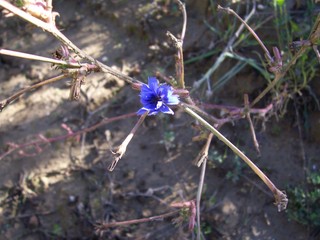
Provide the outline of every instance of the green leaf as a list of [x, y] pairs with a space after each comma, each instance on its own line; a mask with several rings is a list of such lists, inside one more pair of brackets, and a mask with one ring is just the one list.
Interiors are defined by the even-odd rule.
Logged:
[[275, 0], [275, 4], [280, 7], [282, 7], [285, 2], [285, 0]]

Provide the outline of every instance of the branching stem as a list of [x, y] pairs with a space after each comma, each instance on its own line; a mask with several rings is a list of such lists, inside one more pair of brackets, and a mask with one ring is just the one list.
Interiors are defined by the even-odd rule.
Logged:
[[272, 182], [254, 163], [242, 152], [216, 129], [206, 121], [200, 116], [189, 108], [181, 104], [181, 106], [184, 110], [186, 112], [194, 118], [198, 120], [204, 127], [214, 134], [217, 138], [223, 142], [238, 156], [253, 170], [268, 187], [272, 192], [275, 197], [275, 204], [278, 206], [278, 210], [281, 211], [285, 209], [288, 201], [285, 194], [276, 188], [276, 187]]

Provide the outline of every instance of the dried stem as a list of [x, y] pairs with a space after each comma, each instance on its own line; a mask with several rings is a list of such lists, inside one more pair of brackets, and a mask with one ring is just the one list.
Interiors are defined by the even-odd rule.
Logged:
[[314, 44], [313, 49], [315, 53], [319, 63], [320, 63], [320, 53], [317, 47], [317, 45], [315, 45]]
[[104, 119], [98, 123], [91, 126], [87, 128], [82, 129], [78, 131], [69, 133], [64, 135], [50, 138], [46, 138], [42, 136], [41, 135], [40, 140], [37, 140], [18, 145], [16, 144], [10, 144], [11, 148], [10, 150], [10, 147], [7, 151], [0, 155], [0, 160], [17, 150], [21, 150], [30, 147], [34, 147], [38, 148], [40, 144], [46, 143], [46, 144], [50, 143], [64, 140], [70, 138], [75, 137], [84, 133], [90, 132], [98, 128], [99, 127], [112, 122], [117, 121], [131, 117], [136, 116], [136, 112], [125, 114], [116, 117], [108, 118]]
[[183, 47], [183, 43], [185, 35], [186, 29], [187, 19], [187, 15], [186, 11], [185, 4], [180, 1], [181, 0], [176, 0], [179, 6], [179, 8], [182, 12], [183, 16], [183, 24], [181, 32], [181, 36], [180, 39], [179, 39], [169, 32], [167, 32], [167, 36], [170, 38], [174, 45], [177, 50], [176, 59], [176, 74], [178, 81], [178, 87], [183, 89], [185, 88], [184, 71], [184, 66]]
[[320, 37], [320, 14], [318, 14], [317, 18], [313, 26], [309, 36], [308, 39], [310, 41], [311, 45], [317, 45], [318, 43], [318, 41]]
[[59, 65], [63, 65], [67, 67], [79, 68], [82, 66], [86, 65], [87, 64], [82, 64], [75, 62], [66, 62], [68, 61], [54, 59], [40, 56], [32, 54], [24, 53], [16, 51], [8, 50], [4, 49], [0, 49], [0, 54], [16, 57], [21, 58], [32, 60], [36, 60], [44, 62], [46, 62]]
[[273, 61], [271, 56], [270, 53], [266, 47], [255, 32], [254, 31], [246, 22], [246, 21], [241, 18], [238, 14], [231, 9], [229, 8], [224, 8], [219, 5], [218, 6], [218, 10], [221, 10], [227, 12], [228, 14], [232, 14], [240, 20], [243, 25], [247, 27], [247, 28], [255, 38], [260, 45], [263, 49], [267, 57], [270, 62]]
[[122, 143], [113, 154], [115, 155], [115, 159], [112, 162], [108, 168], [109, 171], [113, 171], [118, 162], [122, 157], [125, 154], [126, 150], [127, 147], [130, 142], [135, 134], [137, 130], [143, 122], [147, 115], [148, 115], [149, 111], [147, 111], [142, 115], [141, 115], [138, 121], [129, 134]]
[[146, 218], [130, 220], [119, 222], [105, 223], [96, 226], [96, 230], [99, 234], [100, 233], [112, 227], [117, 227], [129, 225], [134, 224], [143, 223], [147, 222], [158, 221], [163, 220], [163, 219], [177, 214], [181, 210], [176, 210], [171, 212], [159, 215]]
[[239, 115], [242, 117], [244, 112], [248, 110], [250, 114], [257, 114], [261, 116], [264, 116], [273, 109], [273, 104], [271, 103], [265, 107], [263, 108], [250, 108], [246, 109], [242, 107], [232, 106], [226, 105], [222, 105], [212, 104], [202, 103], [201, 106], [202, 108], [207, 109], [216, 109], [221, 110], [233, 115]]
[[192, 109], [192, 110], [205, 117], [214, 123], [220, 126], [226, 123], [231, 121], [231, 119], [230, 118], [224, 119], [219, 119], [209, 114], [201, 109], [195, 105], [188, 104], [184, 104], [187, 106]]
[[[285, 68], [281, 69], [278, 70], [280, 71], [275, 72], [275, 78], [263, 92], [259, 94], [259, 96], [251, 103], [250, 107], [252, 107], [264, 97], [280, 80], [287, 72], [291, 67], [291, 66], [295, 64], [297, 59], [302, 56], [307, 49], [311, 46], [315, 46], [320, 37], [320, 14], [318, 14], [318, 16], [309, 36], [308, 41], [311, 43], [309, 44], [302, 45], [301, 49], [297, 52], [286, 66]], [[270, 64], [272, 65], [275, 61], [270, 54], [270, 53], [258, 36], [250, 26], [235, 12], [232, 9], [228, 8], [224, 8], [219, 5], [218, 4], [218, 9], [227, 12], [228, 14], [232, 14], [238, 18], [247, 28], [250, 32], [255, 38], [262, 48], [269, 63]], [[315, 51], [318, 59], [320, 62], [320, 58], [317, 53], [317, 49], [314, 48]]]
[[188, 107], [187, 107], [183, 104], [181, 104], [181, 106], [184, 110], [186, 112], [194, 118], [198, 120], [200, 123], [202, 125], [215, 135], [220, 140], [226, 144], [232, 151], [244, 161], [245, 161], [248, 166], [253, 170], [268, 187], [272, 192], [275, 198], [275, 203], [278, 207], [278, 210], [281, 211], [285, 209], [288, 201], [286, 195], [282, 192], [276, 188], [276, 187], [272, 182], [254, 163], [242, 152], [225, 137], [216, 129], [206, 121]]
[[178, 2], [179, 8], [181, 11], [183, 15], [183, 25], [181, 33], [181, 37], [180, 38], [181, 42], [183, 42], [185, 37], [187, 22], [187, 15], [186, 11], [185, 4], [180, 1], [181, 0], [176, 0], [177, 4]]
[[41, 20], [27, 13], [16, 7], [10, 3], [4, 0], [0, 0], [0, 6], [1, 6], [14, 14], [18, 15], [19, 16], [27, 21], [32, 23], [38, 27], [49, 32], [51, 32], [51, 28], [52, 26]]
[[40, 82], [31, 86], [24, 88], [20, 90], [11, 96], [5, 99], [0, 102], [0, 112], [9, 104], [20, 96], [27, 92], [45, 85], [51, 83], [64, 79], [67, 76], [63, 74], [58, 76], [57, 76]]
[[[165, 218], [175, 215], [180, 212], [180, 210], [176, 210], [171, 212], [155, 216], [139, 219], [130, 220], [119, 222], [105, 223], [99, 224], [95, 226], [96, 232], [99, 234], [101, 234], [106, 230], [113, 227], [119, 227], [134, 224], [163, 220]], [[173, 203], [169, 205], [172, 206], [170, 207], [183, 209], [184, 208], [188, 208], [190, 213], [189, 220], [189, 230], [193, 230], [193, 226], [195, 214], [194, 200], [190, 200], [192, 201]]]
[[[222, 63], [228, 55], [228, 53], [232, 47], [235, 41], [240, 35], [244, 27], [244, 24], [241, 24], [235, 34], [229, 40], [226, 46], [221, 53], [217, 59], [212, 67], [206, 72], [202, 78], [197, 81], [194, 82], [192, 91], [191, 92], [195, 91], [200, 87], [203, 82], [208, 81], [210, 77]], [[255, 11], [255, 3], [251, 11], [245, 19], [244, 21], [246, 22], [254, 15]]]
[[291, 60], [281, 72], [276, 73], [274, 80], [270, 83], [268, 87], [265, 88], [262, 93], [261, 93], [254, 99], [250, 105], [250, 107], [252, 107], [257, 103], [278, 83], [291, 67], [293, 65], [294, 65], [297, 59], [302, 56], [302, 54], [309, 48], [306, 46], [302, 46], [300, 50], [295, 54]]
[[213, 133], [209, 133], [206, 143], [201, 151], [198, 156], [197, 166], [199, 167], [201, 164], [202, 162], [202, 165], [199, 183], [197, 194], [196, 206], [197, 218], [197, 240], [201, 240], [201, 233], [200, 214], [200, 205], [202, 192], [204, 183], [204, 179], [205, 175], [207, 161], [208, 157], [208, 153], [211, 142], [214, 135]]
[[251, 134], [253, 139], [254, 145], [256, 149], [260, 156], [260, 154], [259, 144], [256, 137], [255, 131], [250, 114], [249, 105], [249, 103], [248, 94], [245, 94], [244, 97], [244, 103], [246, 111], [245, 111], [250, 127]]

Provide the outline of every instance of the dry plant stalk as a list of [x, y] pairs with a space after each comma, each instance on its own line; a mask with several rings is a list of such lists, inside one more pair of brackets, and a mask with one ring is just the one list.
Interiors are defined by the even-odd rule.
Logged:
[[64, 79], [67, 76], [62, 74], [58, 76], [45, 80], [33, 85], [20, 90], [11, 96], [5, 99], [0, 102], [0, 112], [8, 105], [22, 95], [27, 92], [45, 85], [51, 83]]
[[318, 42], [320, 38], [320, 13], [318, 16], [310, 33], [308, 40], [304, 40], [309, 44], [303, 44], [300, 49], [287, 64], [284, 68], [282, 65], [281, 56], [279, 50], [275, 47], [273, 48], [274, 58], [273, 58], [268, 50], [258, 36], [254, 31], [236, 12], [229, 8], [224, 8], [219, 5], [217, 9], [233, 15], [246, 26], [246, 27], [255, 38], [263, 50], [266, 58], [270, 66], [269, 70], [273, 72], [275, 76], [274, 80], [270, 83], [268, 87], [253, 100], [250, 106], [251, 108], [262, 99], [285, 75], [292, 66], [296, 63], [297, 59], [301, 57], [310, 46], [312, 46], [314, 50], [320, 63], [320, 55], [317, 46]]
[[275, 199], [275, 204], [278, 208], [278, 212], [285, 210], [287, 205], [288, 201], [286, 194], [278, 189], [273, 183], [255, 164], [241, 151], [215, 128], [188, 107], [182, 104], [181, 105], [181, 106], [184, 110], [186, 112], [194, 118], [198, 120], [204, 127], [212, 133], [220, 140], [224, 143], [238, 156], [257, 174], [262, 181], [266, 184], [273, 194]]
[[108, 168], [109, 171], [113, 171], [117, 164], [120, 159], [122, 158], [126, 151], [128, 145], [132, 139], [138, 129], [145, 119], [149, 112], [147, 110], [139, 119], [138, 121], [129, 134], [122, 143], [116, 150], [115, 152], [112, 152], [114, 156], [114, 159]]

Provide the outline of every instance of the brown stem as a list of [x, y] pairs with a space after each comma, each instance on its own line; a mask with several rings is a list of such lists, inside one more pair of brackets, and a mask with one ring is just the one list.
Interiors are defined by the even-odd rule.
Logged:
[[260, 156], [260, 153], [259, 144], [256, 137], [255, 131], [250, 114], [249, 105], [249, 101], [248, 94], [245, 94], [244, 97], [244, 103], [246, 111], [245, 110], [246, 116], [247, 118], [249, 123], [251, 134], [253, 139], [254, 145], [256, 149]]
[[218, 6], [218, 10], [221, 10], [227, 12], [228, 14], [232, 14], [238, 18], [242, 23], [242, 24], [246, 26], [247, 28], [251, 33], [263, 49], [267, 57], [270, 62], [273, 61], [271, 56], [267, 48], [266, 47], [255, 32], [254, 31], [238, 14], [231, 9], [229, 8], [224, 8], [219, 5]]
[[118, 162], [122, 157], [125, 154], [126, 150], [127, 147], [130, 142], [138, 129], [145, 119], [149, 112], [150, 111], [146, 111], [143, 115], [141, 115], [138, 121], [130, 132], [129, 134], [118, 148], [113, 154], [115, 155], [114, 159], [108, 168], [109, 171], [113, 171]]
[[204, 183], [204, 179], [205, 175], [207, 162], [209, 149], [212, 139], [214, 135], [213, 133], [209, 133], [206, 143], [200, 153], [199, 160], [197, 163], [198, 168], [202, 163], [201, 173], [200, 176], [199, 185], [197, 193], [196, 207], [197, 217], [197, 229], [198, 227], [197, 235], [197, 239], [201, 239], [200, 237], [201, 233], [200, 214], [200, 205], [203, 187]]
[[16, 57], [21, 58], [32, 60], [36, 60], [44, 62], [46, 62], [59, 65], [63, 65], [67, 67], [79, 68], [84, 65], [79, 63], [74, 63], [61, 60], [54, 59], [40, 56], [32, 54], [24, 53], [21, 52], [4, 49], [0, 49], [0, 54]]
[[85, 128], [76, 132], [69, 133], [61, 136], [49, 138], [42, 138], [39, 140], [33, 141], [18, 145], [16, 144], [10, 149], [0, 155], [0, 160], [17, 150], [19, 149], [20, 150], [29, 147], [34, 146], [38, 146], [41, 144], [46, 143], [50, 143], [60, 141], [80, 135], [84, 133], [90, 132], [98, 128], [99, 127], [112, 122], [117, 121], [131, 117], [136, 116], [136, 112], [125, 114], [116, 117], [103, 119], [103, 120], [96, 124], [91, 126], [92, 127]]
[[178, 2], [179, 8], [181, 11], [183, 15], [183, 27], [182, 27], [180, 40], [183, 42], [185, 37], [187, 22], [187, 15], [186, 11], [185, 4], [180, 1], [181, 0], [176, 0], [177, 4]]
[[101, 231], [107, 230], [108, 228], [115, 227], [124, 226], [134, 224], [149, 222], [163, 220], [163, 219], [174, 215], [178, 213], [179, 213], [180, 210], [176, 210], [171, 212], [159, 215], [146, 218], [136, 219], [119, 222], [106, 223], [99, 225], [96, 226], [96, 231], [100, 232]]
[[296, 62], [297, 59], [302, 56], [302, 54], [309, 48], [306, 46], [302, 46], [300, 50], [295, 54], [291, 60], [286, 66], [286, 67], [279, 72], [276, 72], [274, 80], [263, 90], [263, 92], [258, 95], [253, 101], [250, 106], [250, 108], [251, 108], [263, 98], [282, 78]]
[[271, 191], [274, 195], [275, 199], [275, 202], [278, 207], [278, 210], [281, 211], [285, 209], [287, 205], [288, 200], [285, 193], [284, 193], [277, 189], [275, 185], [273, 183], [255, 164], [241, 151], [231, 142], [214, 127], [211, 125], [200, 116], [184, 104], [180, 104], [180, 107], [182, 107], [186, 113], [187, 113], [196, 119], [208, 130], [214, 134], [217, 138], [223, 142], [238, 156], [254, 171], [267, 186]]
[[36, 88], [38, 88], [47, 84], [55, 82], [60, 80], [66, 77], [67, 76], [63, 74], [58, 76], [57, 76], [47, 80], [45, 80], [33, 85], [22, 89], [17, 92], [11, 96], [7, 98], [0, 102], [0, 112], [8, 105], [13, 101], [23, 94]]

